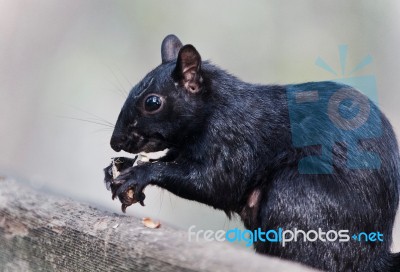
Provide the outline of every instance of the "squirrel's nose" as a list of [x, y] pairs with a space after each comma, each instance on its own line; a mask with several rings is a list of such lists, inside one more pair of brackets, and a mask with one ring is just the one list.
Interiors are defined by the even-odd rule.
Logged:
[[112, 149], [117, 152], [120, 152], [123, 148], [127, 138], [125, 137], [127, 136], [121, 135], [119, 136], [113, 135], [111, 138], [110, 144]]

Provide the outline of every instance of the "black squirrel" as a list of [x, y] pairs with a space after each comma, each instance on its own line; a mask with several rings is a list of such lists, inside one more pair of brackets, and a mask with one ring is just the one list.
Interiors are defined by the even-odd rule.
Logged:
[[[279, 243], [255, 242], [255, 251], [299, 262], [320, 269], [330, 271], [400, 271], [400, 254], [390, 254], [393, 224], [399, 201], [400, 162], [398, 146], [392, 127], [387, 119], [372, 102], [368, 100], [367, 125], [356, 124], [358, 135], [347, 133], [345, 128], [324, 128], [324, 122], [314, 119], [311, 130], [306, 110], [297, 118], [291, 119], [288, 101], [289, 90], [320, 90], [321, 99], [331, 97], [333, 91], [345, 88], [345, 92], [354, 93], [354, 89], [332, 82], [314, 82], [295, 85], [259, 85], [246, 83], [207, 61], [202, 61], [200, 54], [192, 45], [183, 45], [175, 35], [168, 35], [161, 45], [162, 63], [143, 78], [131, 91], [119, 115], [111, 140], [111, 147], [118, 152], [122, 150], [130, 153], [153, 152], [169, 148], [167, 155], [158, 161], [139, 165], [125, 164], [119, 177], [114, 180], [106, 167], [106, 182], [111, 185], [114, 197], [119, 196], [122, 202], [126, 197], [126, 192], [133, 189], [136, 199], [142, 203], [145, 196], [142, 192], [147, 185], [156, 185], [184, 198], [197, 201], [224, 211], [229, 217], [233, 214], [239, 214], [247, 229], [275, 230], [279, 229], [324, 230], [349, 230], [349, 234], [364, 232], [380, 232], [384, 241], [370, 242], [350, 240], [346, 242], [302, 241], [287, 243], [284, 247]], [[350, 160], [365, 166], [362, 157], [349, 157], [353, 148], [345, 143], [353, 143], [370, 158], [374, 156], [379, 156], [379, 167], [349, 167]], [[293, 144], [293, 130], [294, 126], [306, 138], [310, 133], [322, 144], [301, 148]], [[311, 173], [301, 173], [299, 166], [303, 158], [313, 156], [318, 158], [311, 163]], [[331, 157], [324, 158], [321, 154], [323, 144], [333, 144]], [[380, 132], [372, 137], [369, 132], [378, 126]], [[297, 97], [306, 101], [316, 94], [309, 96]], [[355, 99], [366, 99], [363, 95], [356, 95]], [[321, 110], [318, 114], [324, 115], [328, 114]]]

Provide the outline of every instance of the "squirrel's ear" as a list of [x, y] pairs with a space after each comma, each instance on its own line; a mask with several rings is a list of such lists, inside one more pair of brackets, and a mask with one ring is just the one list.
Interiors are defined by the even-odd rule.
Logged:
[[182, 47], [182, 43], [181, 42], [175, 35], [171, 34], [167, 36], [166, 36], [162, 42], [161, 49], [162, 64], [171, 61], [176, 60], [179, 51]]
[[202, 81], [201, 74], [201, 57], [195, 48], [195, 47], [189, 44], [182, 47], [179, 52], [175, 68], [172, 75], [174, 80], [180, 85], [185, 87], [189, 92], [193, 93], [197, 93], [200, 89], [200, 85]]

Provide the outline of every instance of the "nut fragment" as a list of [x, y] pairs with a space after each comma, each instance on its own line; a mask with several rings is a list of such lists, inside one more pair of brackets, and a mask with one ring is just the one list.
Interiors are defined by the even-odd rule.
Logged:
[[134, 191], [131, 189], [130, 188], [127, 192], [127, 197], [131, 199], [135, 198], [134, 197]]
[[124, 213], [126, 212], [126, 208], [131, 205], [139, 201], [135, 198], [134, 190], [130, 188], [125, 192], [122, 194], [121, 194], [118, 196], [122, 204], [121, 208]]
[[133, 166], [136, 166], [145, 163], [150, 162], [154, 162], [165, 156], [168, 152], [169, 150], [168, 148], [161, 151], [146, 153], [147, 152], [142, 152], [137, 154], [137, 159], [134, 163]]
[[159, 228], [161, 226], [160, 222], [154, 222], [151, 218], [147, 217], [143, 218], [142, 221], [143, 225], [147, 227], [152, 229]]

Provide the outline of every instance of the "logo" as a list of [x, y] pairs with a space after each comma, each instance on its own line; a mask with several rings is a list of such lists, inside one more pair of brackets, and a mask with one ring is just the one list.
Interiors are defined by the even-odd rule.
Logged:
[[[349, 72], [346, 71], [347, 46], [341, 45], [339, 49], [340, 64], [342, 77], [328, 81], [307, 83], [287, 86], [287, 95], [293, 147], [304, 148], [310, 146], [320, 146], [320, 153], [302, 158], [297, 168], [301, 174], [331, 174], [333, 170], [333, 149], [335, 144], [340, 143], [346, 145], [347, 155], [347, 168], [352, 169], [379, 169], [381, 162], [378, 154], [360, 148], [360, 140], [375, 138], [381, 136], [381, 124], [380, 113], [377, 107], [377, 92], [375, 76], [368, 76], [352, 77], [353, 74], [372, 62], [372, 58], [368, 55], [353, 69]], [[316, 65], [337, 76], [337, 72], [328, 65], [320, 56], [316, 61]]]
[[188, 238], [189, 242], [202, 240], [209, 241], [218, 241], [220, 242], [227, 241], [232, 243], [237, 242], [244, 242], [247, 247], [252, 246], [255, 242], [272, 243], [279, 243], [284, 248], [288, 243], [301, 241], [306, 242], [314, 242], [318, 241], [323, 242], [338, 242], [340, 243], [353, 241], [360, 242], [383, 242], [383, 234], [379, 232], [372, 232], [368, 233], [364, 232], [356, 233], [351, 236], [349, 230], [329, 230], [325, 231], [320, 228], [317, 230], [308, 230], [306, 231], [295, 228], [293, 230], [289, 230], [281, 228], [263, 231], [261, 228], [251, 231], [252, 230], [242, 230], [238, 228], [230, 229], [226, 231], [222, 230], [213, 231], [211, 230], [195, 230], [196, 226], [193, 225], [188, 228]]

